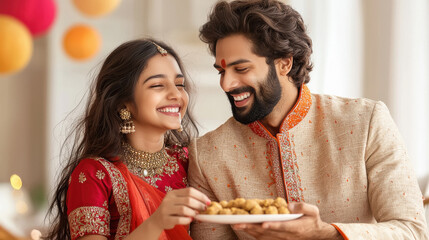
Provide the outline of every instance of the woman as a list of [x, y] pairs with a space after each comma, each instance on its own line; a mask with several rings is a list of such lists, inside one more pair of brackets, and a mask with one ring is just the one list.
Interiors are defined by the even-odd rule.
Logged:
[[50, 239], [144, 239], [190, 239], [186, 227], [198, 211], [203, 211], [211, 201], [203, 194], [192, 188], [186, 188], [187, 152], [186, 146], [192, 136], [199, 133], [187, 109], [189, 98], [182, 65], [176, 53], [163, 43], [148, 39], [132, 41], [122, 44], [107, 57], [97, 77], [84, 117], [77, 126], [75, 143], [67, 165], [63, 171], [50, 212], [57, 208], [58, 212], [55, 218], [55, 223], [48, 237]]

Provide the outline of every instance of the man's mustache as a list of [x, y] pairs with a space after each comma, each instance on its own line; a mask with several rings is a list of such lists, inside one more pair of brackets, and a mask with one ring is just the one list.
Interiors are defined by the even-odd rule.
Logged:
[[240, 94], [244, 92], [249, 92], [254, 93], [255, 91], [256, 90], [252, 87], [248, 86], [244, 87], [242, 87], [234, 89], [228, 92], [226, 92], [227, 95], [236, 94]]

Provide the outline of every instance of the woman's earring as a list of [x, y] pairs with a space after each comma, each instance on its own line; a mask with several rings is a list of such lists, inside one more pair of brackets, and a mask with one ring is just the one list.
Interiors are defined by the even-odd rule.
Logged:
[[125, 108], [124, 108], [120, 110], [120, 117], [123, 121], [121, 125], [120, 132], [124, 134], [127, 134], [135, 132], [135, 128], [134, 124], [131, 119], [131, 115], [130, 111]]
[[182, 132], [183, 130], [183, 128], [181, 124], [180, 126], [177, 130], [178, 132]]

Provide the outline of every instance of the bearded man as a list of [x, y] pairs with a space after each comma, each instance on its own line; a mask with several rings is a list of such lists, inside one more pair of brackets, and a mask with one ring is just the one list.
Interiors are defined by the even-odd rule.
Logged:
[[352, 99], [311, 93], [307, 85], [310, 79], [312, 45], [301, 16], [289, 6], [275, 0], [241, 0], [229, 2], [221, 1], [215, 5], [207, 23], [200, 28], [200, 38], [207, 43], [216, 60], [214, 66], [220, 74], [220, 84], [231, 104], [233, 116], [217, 129], [194, 141], [190, 147], [189, 184], [201, 191], [215, 201], [235, 199], [239, 197], [249, 199], [286, 198], [291, 213], [303, 213], [302, 217], [291, 221], [228, 225], [204, 223], [194, 223], [191, 227], [191, 234], [194, 239], [408, 239], [428, 239], [421, 194], [403, 143], [387, 108], [382, 102], [365, 99]]

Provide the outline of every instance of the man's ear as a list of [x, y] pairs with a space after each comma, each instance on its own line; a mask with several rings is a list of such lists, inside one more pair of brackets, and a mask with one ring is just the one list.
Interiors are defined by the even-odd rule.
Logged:
[[291, 55], [290, 57], [280, 58], [276, 59], [275, 61], [275, 65], [279, 74], [282, 76], [287, 76], [287, 75], [290, 71], [292, 67], [293, 63], [293, 58]]

